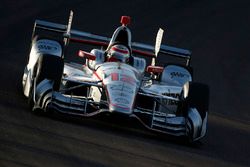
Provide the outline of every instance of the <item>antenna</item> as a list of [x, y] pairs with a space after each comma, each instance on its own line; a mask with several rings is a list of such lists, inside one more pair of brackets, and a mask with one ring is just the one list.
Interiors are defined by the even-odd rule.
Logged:
[[73, 18], [73, 12], [71, 9], [70, 14], [67, 27], [66, 35], [69, 36], [70, 36], [70, 32], [72, 24]]
[[155, 49], [155, 58], [152, 58], [152, 60], [151, 65], [154, 66], [155, 66], [155, 60], [157, 57], [160, 50], [162, 39], [164, 31], [163, 29], [159, 28], [156, 38]]
[[66, 32], [64, 35], [65, 38], [64, 39], [65, 46], [67, 46], [69, 42], [70, 37], [70, 33], [72, 24], [73, 16], [73, 12], [71, 9], [70, 13], [67, 27]]

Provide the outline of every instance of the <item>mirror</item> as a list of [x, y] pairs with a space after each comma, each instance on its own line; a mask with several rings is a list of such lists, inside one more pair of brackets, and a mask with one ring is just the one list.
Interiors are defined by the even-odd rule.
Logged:
[[96, 58], [96, 56], [94, 54], [80, 50], [78, 52], [78, 56], [81, 57], [91, 60], [95, 60]]
[[146, 71], [150, 73], [162, 73], [164, 68], [160, 66], [151, 66], [151, 65], [147, 67]]

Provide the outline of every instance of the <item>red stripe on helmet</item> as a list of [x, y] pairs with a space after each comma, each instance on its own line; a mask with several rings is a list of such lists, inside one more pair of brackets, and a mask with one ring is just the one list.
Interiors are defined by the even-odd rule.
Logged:
[[114, 46], [114, 47], [111, 48], [111, 50], [117, 51], [122, 53], [124, 54], [128, 54], [130, 53], [126, 50], [123, 50], [118, 48]]

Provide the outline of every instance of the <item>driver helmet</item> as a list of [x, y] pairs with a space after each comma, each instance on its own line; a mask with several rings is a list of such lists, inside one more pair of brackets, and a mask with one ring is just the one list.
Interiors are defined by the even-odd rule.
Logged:
[[130, 55], [130, 51], [129, 50], [125, 45], [117, 44], [111, 47], [107, 53], [107, 61], [110, 62], [119, 62], [128, 63]]

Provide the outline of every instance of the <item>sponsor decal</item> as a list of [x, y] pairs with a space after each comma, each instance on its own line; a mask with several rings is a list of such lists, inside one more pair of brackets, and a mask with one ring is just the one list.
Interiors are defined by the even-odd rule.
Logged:
[[131, 94], [135, 92], [131, 89], [133, 88], [128, 86], [122, 85], [111, 85], [110, 88], [111, 90], [116, 91], [123, 91]]
[[185, 77], [189, 77], [189, 75], [181, 73], [182, 72], [172, 72], [170, 73], [171, 77], [172, 78], [177, 77], [181, 78]]
[[48, 40], [44, 39], [40, 40], [38, 40], [35, 45], [36, 49], [36, 52], [40, 53], [44, 53], [51, 54], [58, 56], [61, 56], [62, 50], [61, 51], [61, 46], [55, 41]]
[[41, 45], [38, 45], [38, 49], [39, 51], [44, 50], [58, 50], [58, 48], [54, 46], [47, 45], [43, 44], [44, 45], [39, 44]]
[[114, 81], [118, 81], [119, 80], [119, 76], [118, 73], [111, 73], [111, 80]]
[[129, 104], [129, 101], [124, 98], [116, 98], [115, 101], [120, 104], [127, 105]]
[[110, 74], [111, 76], [111, 80], [114, 81], [120, 81], [131, 84], [132, 85], [136, 84], [136, 80], [132, 77], [128, 75], [124, 74], [116, 73], [112, 73]]
[[[167, 105], [178, 105], [178, 101], [165, 99], [164, 101], [163, 99], [163, 103]], [[172, 98], [177, 98], [177, 100], [180, 96], [180, 94], [172, 93], [164, 93], [161, 95], [167, 96], [174, 97]]]

